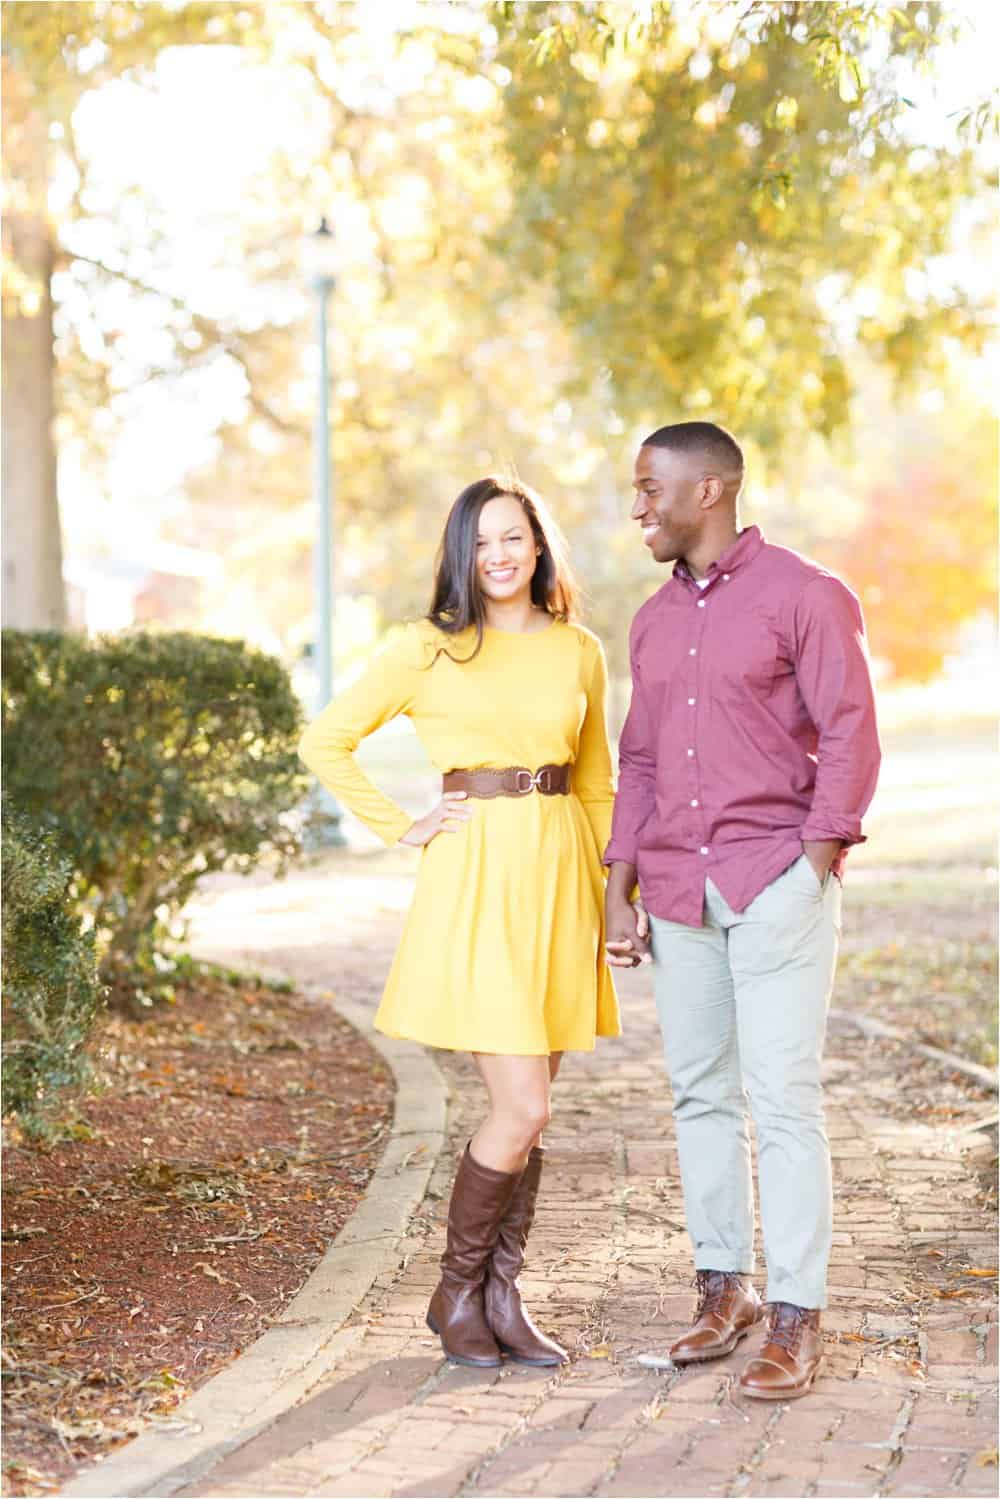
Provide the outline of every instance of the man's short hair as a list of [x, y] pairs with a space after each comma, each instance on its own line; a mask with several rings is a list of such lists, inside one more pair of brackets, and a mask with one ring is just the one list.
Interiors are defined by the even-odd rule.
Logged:
[[742, 451], [732, 434], [722, 427], [710, 422], [690, 421], [663, 426], [645, 438], [641, 446], [663, 447], [679, 453], [704, 455], [707, 461], [742, 474], [744, 467], [744, 460]]

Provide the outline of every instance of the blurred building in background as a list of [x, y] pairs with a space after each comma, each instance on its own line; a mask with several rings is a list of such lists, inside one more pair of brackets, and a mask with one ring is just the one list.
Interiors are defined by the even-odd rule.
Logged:
[[214, 553], [158, 541], [139, 554], [67, 558], [63, 566], [69, 626], [91, 635], [127, 629], [134, 626], [161, 626], [174, 629], [198, 628], [205, 611], [205, 594], [223, 578], [223, 560]]

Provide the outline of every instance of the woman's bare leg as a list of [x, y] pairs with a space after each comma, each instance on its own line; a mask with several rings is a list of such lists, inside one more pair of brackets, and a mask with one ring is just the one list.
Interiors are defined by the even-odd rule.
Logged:
[[481, 1164], [501, 1172], [519, 1172], [524, 1167], [531, 1149], [548, 1123], [550, 1110], [550, 1084], [559, 1060], [546, 1056], [505, 1056], [478, 1052], [474, 1057], [489, 1094], [489, 1112], [470, 1142], [471, 1153]]
[[[550, 1084], [554, 1081], [558, 1073], [564, 1054], [560, 1052], [554, 1052], [549, 1055], [548, 1061], [549, 1065], [549, 1076]], [[542, 1143], [542, 1131], [540, 1131], [532, 1143], [532, 1147], [541, 1147]]]

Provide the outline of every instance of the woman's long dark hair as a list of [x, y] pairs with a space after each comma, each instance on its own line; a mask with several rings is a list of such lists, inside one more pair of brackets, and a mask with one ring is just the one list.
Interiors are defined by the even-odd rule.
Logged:
[[570, 568], [565, 538], [538, 495], [519, 481], [491, 475], [471, 483], [459, 494], [448, 516], [437, 559], [434, 591], [427, 619], [446, 635], [456, 635], [474, 625], [476, 632], [475, 650], [462, 660], [471, 660], [481, 650], [486, 619], [486, 605], [477, 574], [477, 546], [480, 514], [487, 501], [507, 495], [521, 503], [540, 551], [531, 583], [531, 603], [560, 621], [577, 617], [579, 590]]

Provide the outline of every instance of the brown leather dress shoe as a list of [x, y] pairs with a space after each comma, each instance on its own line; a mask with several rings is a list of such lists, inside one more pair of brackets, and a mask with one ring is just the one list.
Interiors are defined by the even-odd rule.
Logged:
[[467, 1146], [455, 1178], [449, 1206], [446, 1246], [441, 1262], [441, 1279], [431, 1299], [426, 1321], [431, 1330], [440, 1336], [444, 1355], [454, 1362], [477, 1367], [496, 1367], [502, 1364], [501, 1351], [486, 1321], [484, 1306], [484, 1282], [487, 1268], [497, 1242], [501, 1222], [522, 1172], [503, 1173], [476, 1162]]
[[696, 1278], [699, 1295], [694, 1324], [669, 1350], [670, 1359], [676, 1364], [710, 1360], [728, 1355], [757, 1322], [761, 1313], [761, 1303], [747, 1276], [727, 1271], [704, 1270], [697, 1272]]
[[498, 1241], [489, 1266], [485, 1288], [485, 1310], [487, 1322], [502, 1351], [515, 1362], [538, 1367], [558, 1366], [568, 1361], [568, 1356], [564, 1349], [537, 1328], [522, 1304], [517, 1278], [523, 1266], [525, 1248], [533, 1221], [545, 1151], [536, 1145], [532, 1150], [500, 1226]]
[[822, 1358], [822, 1342], [819, 1310], [803, 1308], [789, 1303], [777, 1302], [769, 1306], [769, 1326], [767, 1340], [759, 1353], [748, 1361], [739, 1381], [743, 1393], [754, 1399], [782, 1401], [798, 1398], [809, 1391]]

